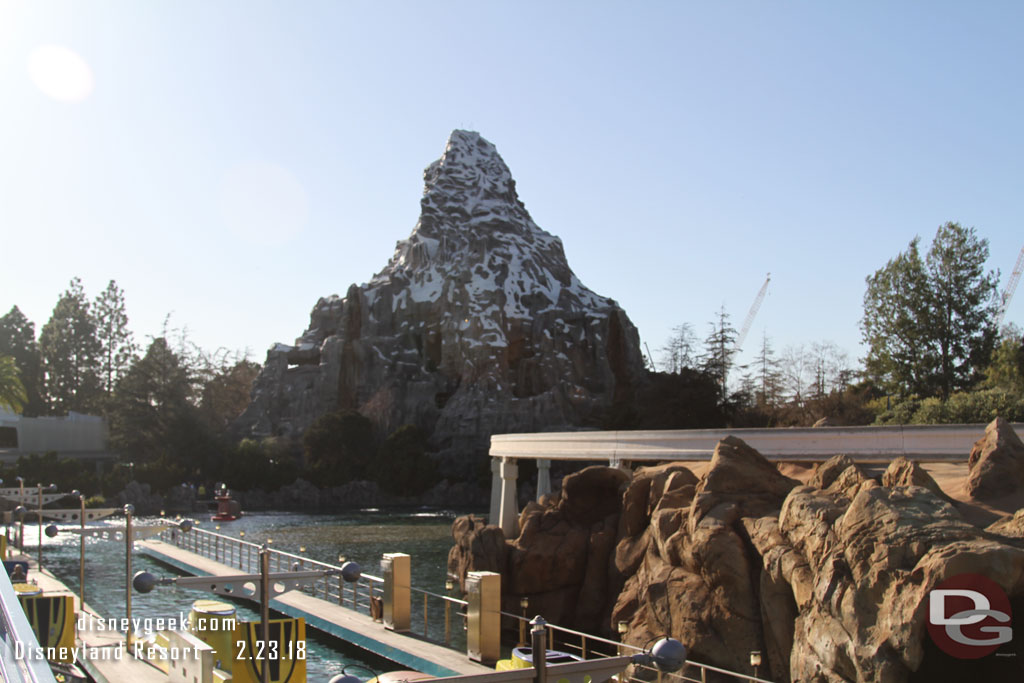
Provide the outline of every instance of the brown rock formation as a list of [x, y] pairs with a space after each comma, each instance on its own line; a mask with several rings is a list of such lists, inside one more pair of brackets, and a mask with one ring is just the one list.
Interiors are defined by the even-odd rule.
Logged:
[[971, 497], [977, 499], [987, 499], [996, 498], [1016, 491], [1024, 486], [1024, 445], [1009, 423], [1002, 418], [997, 418], [986, 427], [984, 437], [975, 443], [969, 457], [969, 472], [965, 485], [966, 490]]
[[[566, 519], [567, 501], [556, 499], [546, 506], [532, 505], [524, 514], [520, 536], [508, 545], [510, 556], [549, 558], [535, 564], [509, 562], [507, 587], [536, 590], [550, 582], [558, 588], [544, 602], [565, 622], [585, 629], [600, 614], [604, 633], [621, 620], [628, 624], [627, 642], [641, 646], [665, 632], [685, 642], [694, 660], [749, 673], [748, 652], [761, 650], [767, 677], [779, 681], [912, 683], [967, 680], [1024, 680], [1024, 650], [1020, 638], [984, 660], [957, 660], [940, 651], [925, 632], [930, 590], [949, 577], [966, 573], [983, 574], [1003, 588], [1016, 612], [1024, 606], [1024, 510], [983, 530], [968, 522], [917, 463], [896, 459], [878, 481], [869, 477], [847, 456], [836, 456], [818, 467], [805, 487], [788, 478], [742, 441], [731, 437], [718, 444], [709, 469], [699, 481], [680, 463], [638, 470], [628, 486], [602, 467], [573, 482], [570, 497], [597, 502], [601, 497], [581, 493], [586, 480], [608, 493], [618, 480], [622, 506], [616, 515], [607, 506], [572, 524]], [[573, 547], [586, 559], [579, 563], [553, 555]], [[598, 609], [603, 589], [615, 604]], [[545, 581], [525, 585], [532, 572]]]

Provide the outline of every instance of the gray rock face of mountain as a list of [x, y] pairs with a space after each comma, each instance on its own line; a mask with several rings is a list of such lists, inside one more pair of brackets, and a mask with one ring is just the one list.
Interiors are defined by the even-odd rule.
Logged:
[[274, 345], [254, 388], [252, 403], [235, 424], [243, 434], [298, 436], [320, 415], [339, 408], [357, 410], [370, 418], [385, 435], [403, 424], [418, 424], [433, 434], [433, 442], [441, 450], [485, 452], [490, 434], [580, 425], [597, 411], [629, 396], [642, 371], [638, 333], [617, 303], [588, 290], [569, 268], [560, 239], [537, 227], [518, 197], [512, 175], [492, 144], [475, 133], [457, 130], [452, 133], [441, 158], [426, 167], [420, 218], [408, 239], [399, 242], [390, 261], [369, 283], [350, 286], [344, 298], [335, 295], [320, 299], [312, 310], [309, 328], [292, 345]]

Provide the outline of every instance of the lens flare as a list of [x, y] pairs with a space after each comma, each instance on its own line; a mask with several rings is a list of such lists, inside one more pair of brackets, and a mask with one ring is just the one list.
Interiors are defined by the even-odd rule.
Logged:
[[34, 84], [46, 95], [56, 100], [66, 102], [79, 102], [87, 98], [93, 91], [94, 81], [92, 70], [83, 58], [69, 48], [57, 45], [40, 45], [31, 51], [28, 62], [29, 75]]

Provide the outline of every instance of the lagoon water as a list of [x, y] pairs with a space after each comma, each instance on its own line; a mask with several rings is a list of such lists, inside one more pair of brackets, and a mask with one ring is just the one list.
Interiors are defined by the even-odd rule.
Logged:
[[[412, 586], [444, 594], [447, 553], [452, 544], [449, 527], [456, 516], [470, 511], [390, 509], [368, 509], [334, 514], [310, 514], [286, 512], [252, 513], [230, 523], [213, 523], [203, 516], [195, 516], [201, 528], [238, 538], [244, 530], [246, 541], [257, 543], [270, 539], [275, 549], [304, 555], [317, 560], [336, 563], [340, 554], [359, 563], [367, 573], [380, 576], [380, 557], [385, 552], [404, 552], [412, 556]], [[86, 539], [86, 601], [105, 618], [124, 617], [125, 542]], [[351, 663], [349, 672], [365, 679], [371, 675], [366, 669], [376, 672], [399, 667], [368, 655], [336, 639], [322, 636], [311, 629], [307, 631], [309, 682], [326, 681]], [[142, 618], [176, 617], [188, 613], [194, 600], [205, 598], [226, 599], [212, 594], [173, 587], [159, 587], [149, 594], [132, 593], [133, 617]], [[78, 536], [62, 533], [52, 539], [44, 537], [44, 564], [72, 589], [78, 591]], [[137, 550], [133, 555], [133, 571], [146, 570], [160, 576], [174, 575], [172, 570], [156, 562]], [[258, 607], [254, 604], [236, 601], [239, 619], [258, 620]], [[35, 556], [38, 533], [37, 525], [25, 524], [26, 549]], [[123, 517], [116, 517], [89, 525], [123, 525]], [[137, 518], [139, 525], [159, 522], [156, 518]], [[413, 604], [414, 620], [418, 608]]]

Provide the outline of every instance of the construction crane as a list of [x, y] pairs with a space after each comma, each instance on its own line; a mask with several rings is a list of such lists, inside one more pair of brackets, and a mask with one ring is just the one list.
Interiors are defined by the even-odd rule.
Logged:
[[1011, 299], [1012, 299], [1024, 269], [1024, 248], [1023, 246], [1001, 297], [996, 317], [996, 329], [998, 330], [1001, 326]]
[[[754, 320], [765, 298], [770, 280], [770, 273], [768, 273], [766, 279], [758, 293], [749, 311], [737, 336], [733, 349], [733, 355], [737, 354], [741, 349], [744, 342], [752, 326]], [[1021, 255], [1024, 256], [1024, 251]]]

